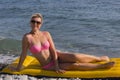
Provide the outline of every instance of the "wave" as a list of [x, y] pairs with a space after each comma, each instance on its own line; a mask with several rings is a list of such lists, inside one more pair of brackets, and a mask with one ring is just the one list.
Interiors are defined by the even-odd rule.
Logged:
[[21, 45], [21, 41], [13, 39], [5, 38], [1, 38], [0, 36], [0, 54], [19, 54], [20, 53]]
[[5, 38], [5, 37], [0, 36], [0, 40], [6, 39]]

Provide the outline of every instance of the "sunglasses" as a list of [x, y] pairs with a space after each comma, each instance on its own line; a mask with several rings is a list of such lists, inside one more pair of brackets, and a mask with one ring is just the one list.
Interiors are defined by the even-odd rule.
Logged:
[[31, 23], [34, 23], [41, 24], [41, 22], [33, 20], [31, 20]]

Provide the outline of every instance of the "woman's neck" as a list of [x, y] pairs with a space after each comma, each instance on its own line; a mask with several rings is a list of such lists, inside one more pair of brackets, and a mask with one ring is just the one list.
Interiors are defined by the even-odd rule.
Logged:
[[39, 30], [35, 31], [31, 31], [30, 33], [36, 35], [40, 35], [42, 32]]

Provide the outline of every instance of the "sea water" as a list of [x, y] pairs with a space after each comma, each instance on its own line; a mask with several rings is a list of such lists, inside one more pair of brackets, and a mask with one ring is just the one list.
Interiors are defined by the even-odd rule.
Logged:
[[49, 31], [51, 34], [55, 44], [56, 48], [56, 49], [67, 52], [70, 52], [90, 54], [99, 56], [103, 55], [107, 55], [111, 57], [120, 57], [120, 0], [0, 0], [0, 54], [20, 55], [21, 51], [21, 41], [24, 34], [29, 32], [30, 30], [30, 18], [33, 13], [40, 13], [42, 14], [44, 18], [44, 22], [41, 28], [42, 31]]

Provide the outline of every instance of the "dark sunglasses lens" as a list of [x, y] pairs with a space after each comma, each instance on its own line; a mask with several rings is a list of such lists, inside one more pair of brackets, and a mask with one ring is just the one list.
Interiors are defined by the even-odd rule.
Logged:
[[33, 23], [41, 24], [41, 22], [32, 20], [30, 21]]
[[34, 23], [36, 22], [32, 20], [31, 22]]

